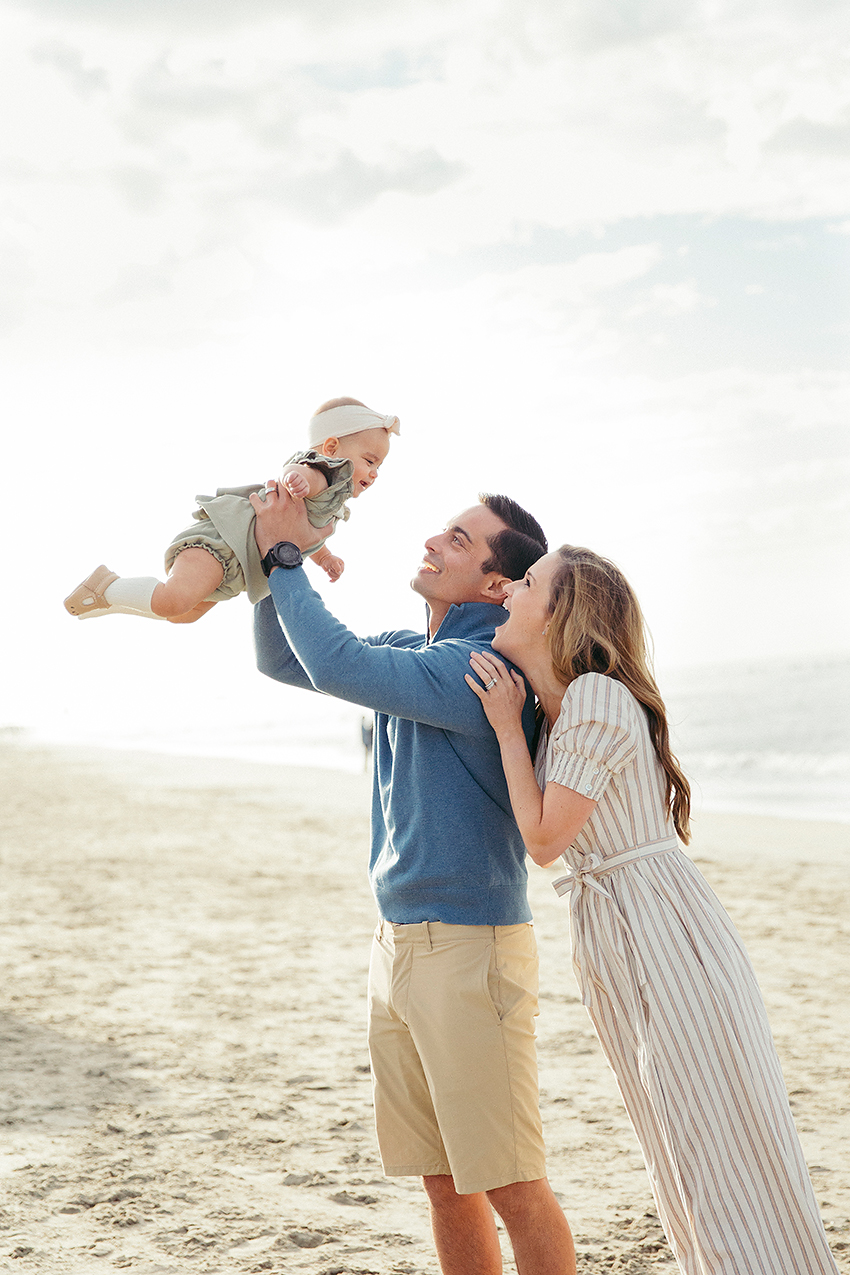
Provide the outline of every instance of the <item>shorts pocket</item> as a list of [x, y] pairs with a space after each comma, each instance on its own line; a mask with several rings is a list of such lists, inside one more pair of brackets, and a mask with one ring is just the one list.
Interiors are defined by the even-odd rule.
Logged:
[[513, 1018], [534, 1020], [538, 1013], [538, 961], [535, 938], [529, 927], [528, 931], [506, 936], [493, 944], [488, 965], [488, 995], [500, 1023]]
[[490, 943], [484, 953], [481, 965], [481, 981], [486, 1000], [492, 1010], [495, 1020], [501, 1025], [504, 1013], [501, 972], [498, 967], [498, 957], [495, 943]]

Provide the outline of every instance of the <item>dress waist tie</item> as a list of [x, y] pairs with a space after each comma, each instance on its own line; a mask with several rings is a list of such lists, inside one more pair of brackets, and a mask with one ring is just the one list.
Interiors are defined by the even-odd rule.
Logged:
[[[647, 982], [645, 970], [631, 933], [631, 929], [614, 897], [599, 879], [635, 862], [679, 850], [675, 837], [666, 837], [604, 857], [595, 852], [587, 853], [578, 865], [572, 866], [562, 854], [566, 874], [552, 882], [553, 886], [559, 897], [569, 893], [573, 943], [573, 961], [582, 995], [582, 1004], [588, 1006], [590, 1000], [586, 953], [587, 942], [585, 909], [584, 905], [591, 891], [610, 901], [613, 919], [621, 930], [634, 964], [633, 975], [637, 982], [638, 992]], [[605, 950], [610, 963], [630, 984], [632, 979], [621, 958], [611, 943], [607, 927], [603, 924], [594, 932], [595, 946]], [[596, 979], [592, 979], [603, 991], [605, 987]]]
[[[676, 1145], [667, 1111], [667, 1097], [653, 1066], [649, 1036], [650, 1007], [646, 992], [647, 976], [629, 924], [613, 894], [598, 879], [637, 861], [677, 851], [678, 843], [674, 837], [666, 837], [604, 858], [596, 853], [586, 854], [578, 866], [572, 867], [563, 856], [568, 873], [552, 882], [558, 895], [570, 894], [570, 905], [574, 966], [585, 1006], [591, 1006], [590, 985], [591, 981], [603, 996], [618, 999], [617, 1012], [621, 1030], [631, 1029], [641, 1080], [651, 1102], [663, 1137], [666, 1141], [676, 1187], [683, 1202], [689, 1198], [677, 1164]], [[586, 905], [593, 893], [610, 901], [610, 911], [591, 932], [591, 922]], [[588, 956], [591, 951], [606, 964], [607, 986], [593, 971]], [[624, 940], [623, 950], [617, 951], [609, 917], [620, 927]]]

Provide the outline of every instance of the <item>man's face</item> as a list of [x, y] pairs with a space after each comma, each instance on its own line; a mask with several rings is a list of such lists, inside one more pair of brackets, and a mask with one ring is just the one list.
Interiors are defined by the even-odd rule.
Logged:
[[504, 530], [507, 525], [484, 505], [479, 504], [451, 519], [444, 531], [426, 540], [424, 560], [410, 584], [428, 603], [457, 604], [475, 601], [501, 601], [484, 593], [489, 578], [482, 573], [482, 565], [490, 558], [489, 538]]

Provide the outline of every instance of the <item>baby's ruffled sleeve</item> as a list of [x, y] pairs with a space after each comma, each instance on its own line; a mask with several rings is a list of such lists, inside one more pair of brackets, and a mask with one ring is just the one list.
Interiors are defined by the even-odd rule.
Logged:
[[640, 738], [636, 704], [621, 683], [610, 677], [591, 673], [577, 678], [566, 691], [561, 713], [552, 734], [550, 760], [546, 776], [547, 782], [555, 782], [595, 801], [600, 799], [612, 777], [620, 772], [635, 759]]

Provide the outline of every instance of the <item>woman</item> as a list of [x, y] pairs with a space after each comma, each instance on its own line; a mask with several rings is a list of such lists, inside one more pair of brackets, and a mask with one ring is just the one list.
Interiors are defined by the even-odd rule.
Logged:
[[640, 1141], [662, 1224], [683, 1273], [694, 1275], [832, 1275], [838, 1270], [830, 1253], [792, 1117], [760, 990], [741, 939], [712, 891], [676, 842], [689, 840], [689, 787], [670, 749], [664, 705], [648, 668], [643, 619], [635, 595], [617, 567], [588, 550], [566, 546], [538, 561], [508, 592], [508, 621], [498, 629], [492, 647], [525, 671], [545, 720], [533, 768], [519, 720], [525, 691], [521, 677], [489, 654], [473, 655], [466, 681], [480, 699], [498, 738], [515, 816], [530, 856], [543, 867], [562, 854], [568, 871], [554, 886], [570, 896], [573, 959], [582, 995]]

